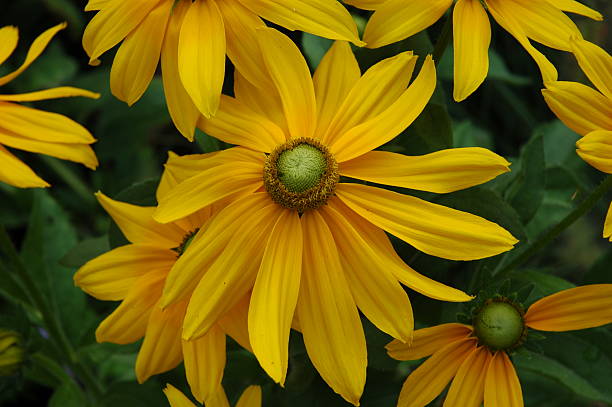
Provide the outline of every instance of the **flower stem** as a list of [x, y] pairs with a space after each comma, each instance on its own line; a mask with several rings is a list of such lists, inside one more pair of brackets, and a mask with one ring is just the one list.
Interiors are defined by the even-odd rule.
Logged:
[[443, 27], [441, 33], [436, 42], [433, 52], [433, 58], [435, 66], [437, 67], [443, 56], [447, 48], [451, 41], [452, 37], [452, 17], [453, 9], [452, 9], [447, 17]]

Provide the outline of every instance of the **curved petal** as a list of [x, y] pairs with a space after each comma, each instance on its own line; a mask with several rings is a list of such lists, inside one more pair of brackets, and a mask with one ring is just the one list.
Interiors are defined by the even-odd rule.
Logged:
[[345, 2], [344, 3], [366, 10], [374, 10], [381, 6], [381, 5], [385, 3], [386, 0], [342, 0]]
[[609, 239], [611, 242], [612, 240], [612, 202], [609, 206], [606, 217], [604, 222], [603, 237]]
[[4, 63], [7, 59], [14, 51], [18, 43], [19, 36], [17, 27], [13, 26], [5, 26], [0, 29], [0, 64]]
[[193, 396], [200, 402], [207, 400], [214, 396], [220, 387], [226, 362], [226, 337], [222, 330], [218, 327], [214, 327], [205, 335], [192, 341], [182, 341], [182, 349], [186, 376]]
[[575, 56], [581, 69], [602, 94], [603, 93], [609, 100], [612, 100], [612, 56], [603, 49], [594, 44], [579, 38], [572, 38], [571, 43], [571, 49]]
[[475, 349], [464, 361], [457, 372], [452, 382], [443, 406], [446, 407], [480, 407], [484, 399], [484, 389], [486, 374], [492, 355], [486, 347], [482, 346]]
[[88, 0], [88, 2], [85, 7], [83, 11], [97, 11], [102, 9], [107, 6], [107, 5], [111, 0]]
[[603, 16], [598, 12], [590, 8], [579, 2], [572, 0], [546, 0], [550, 3], [555, 7], [563, 11], [569, 12], [585, 16], [597, 21], [603, 21]]
[[3, 163], [0, 166], [0, 181], [19, 188], [49, 187], [50, 185], [37, 175], [25, 164], [1, 145], [0, 146], [0, 161]]
[[250, 292], [232, 308], [222, 316], [218, 323], [226, 334], [228, 335], [241, 346], [252, 353], [252, 349], [250, 343], [248, 328], [248, 314], [250, 302]]
[[321, 376], [331, 388], [349, 402], [357, 406], [365, 384], [367, 359], [365, 338], [358, 311], [346, 281], [332, 233], [319, 213], [313, 210], [303, 214], [302, 221], [304, 236], [303, 271], [297, 310], [304, 341], [310, 359]]
[[44, 90], [19, 94], [4, 95], [0, 95], [0, 101], [23, 102], [28, 102], [60, 98], [71, 97], [87, 97], [93, 99], [99, 99], [100, 94], [82, 89], [71, 87], [58, 87]]
[[492, 256], [510, 250], [518, 241], [508, 232], [498, 225], [475, 215], [438, 205], [413, 197], [378, 188], [355, 184], [339, 184], [336, 191], [337, 195], [344, 203], [364, 218], [426, 253], [435, 256], [453, 260], [473, 260]]
[[521, 387], [515, 370], [506, 352], [502, 351], [498, 351], [491, 360], [488, 368], [486, 374], [484, 394], [484, 407], [524, 407]]
[[226, 39], [223, 18], [215, 0], [192, 2], [184, 17], [180, 32], [178, 51], [178, 68], [181, 80], [185, 89], [201, 113], [207, 117], [213, 116], [218, 108], [225, 72]]
[[612, 130], [608, 131], [604, 130], [600, 130], [591, 132], [576, 142], [578, 155], [589, 164], [601, 171], [608, 173], [612, 173]]
[[530, 306], [525, 316], [525, 324], [533, 329], [556, 332], [583, 329], [600, 326], [605, 324], [612, 323], [612, 284], [594, 284], [568, 289], [540, 299]]
[[388, 0], [380, 6], [376, 8], [367, 25], [364, 34], [364, 40], [369, 48], [376, 48], [393, 43], [411, 36], [423, 30], [432, 25], [442, 17], [452, 4], [453, 0], [411, 0], [409, 3], [404, 0]]
[[261, 407], [262, 403], [262, 391], [260, 386], [252, 385], [245, 389], [237, 403], [235, 407]]
[[166, 396], [171, 407], [196, 407], [182, 392], [170, 384], [167, 384], [163, 391]]
[[297, 211], [282, 210], [268, 238], [253, 290], [249, 309], [248, 322], [250, 342], [253, 350], [261, 366], [272, 379], [283, 386], [286, 376], [288, 364], [288, 355], [289, 335], [299, 292], [302, 263], [302, 250], [303, 246], [301, 224]]
[[415, 330], [411, 343], [403, 343], [396, 339], [389, 343], [385, 347], [390, 357], [397, 360], [416, 360], [430, 355], [450, 344], [466, 338], [470, 336], [473, 330], [471, 326], [455, 323], [448, 323], [432, 327]]
[[420, 156], [407, 156], [391, 152], [377, 151], [372, 151], [352, 160], [341, 163], [339, 168], [340, 174], [346, 176], [382, 184], [438, 193], [448, 193], [484, 183], [503, 173], [508, 172], [510, 163], [500, 156], [486, 149], [477, 147], [468, 147], [443, 150]]
[[458, 102], [463, 101], [477, 89], [487, 76], [489, 65], [488, 49], [491, 41], [491, 29], [489, 19], [484, 8], [479, 0], [459, 0], [454, 7], [453, 16], [454, 73], [454, 100]]

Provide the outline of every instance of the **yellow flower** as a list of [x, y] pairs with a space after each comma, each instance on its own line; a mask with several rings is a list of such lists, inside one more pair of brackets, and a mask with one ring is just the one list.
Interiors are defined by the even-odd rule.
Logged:
[[20, 342], [21, 342], [19, 334], [13, 331], [11, 331], [0, 329], [0, 376], [9, 376], [15, 373], [22, 364], [24, 356], [23, 357], [24, 352]]
[[[579, 29], [564, 12], [577, 13], [599, 21], [603, 19], [601, 14], [573, 0], [543, 0], [539, 1], [519, 0], [457, 0], [453, 13], [454, 81], [454, 100], [459, 101], [464, 100], [477, 89], [487, 76], [489, 63], [488, 58], [488, 50], [491, 39], [491, 29], [487, 9], [495, 20], [519, 42], [533, 58], [540, 68], [544, 82], [557, 80], [557, 71], [547, 58], [531, 45], [531, 40], [558, 50], [571, 51], [569, 41], [571, 36], [581, 37]], [[454, 0], [345, 0], [346, 3], [365, 9], [375, 10], [365, 30], [364, 40], [371, 49], [392, 43], [411, 36], [427, 28], [439, 20], [452, 5]]]
[[[235, 407], [261, 407], [262, 403], [262, 396], [261, 387], [253, 385], [244, 390]], [[172, 407], [196, 407], [182, 392], [171, 385], [167, 383], [167, 387], [163, 390], [171, 406]], [[229, 407], [229, 403], [223, 389], [221, 389], [215, 398], [206, 403], [206, 407]]]
[[[10, 102], [30, 102], [58, 98], [78, 96], [98, 98], [99, 94], [72, 87], [59, 87], [50, 89], [20, 94], [0, 94], [0, 181], [21, 188], [50, 186], [19, 159], [8, 151], [4, 146], [47, 155], [84, 164], [87, 168], [95, 169], [98, 164], [95, 154], [89, 145], [96, 141], [84, 127], [64, 116], [20, 105]], [[67, 25], [63, 23], [44, 31], [32, 44], [22, 65], [14, 71], [0, 78], [0, 86], [9, 83], [27, 69], [44, 50], [55, 34]], [[12, 26], [0, 27], [0, 65], [13, 53], [18, 41], [18, 29]]]
[[[576, 143], [578, 155], [594, 167], [608, 174], [612, 174], [612, 56], [601, 48], [589, 42], [574, 38], [571, 42], [572, 49], [581, 68], [599, 92], [585, 85], [573, 82], [559, 81], [548, 83], [542, 93], [549, 107], [563, 123], [583, 137]], [[604, 225], [603, 237], [612, 240], [612, 205], [611, 203]]]
[[412, 335], [413, 319], [408, 298], [400, 283], [433, 298], [450, 301], [468, 301], [472, 297], [416, 273], [397, 256], [384, 230], [429, 254], [453, 260], [473, 260], [498, 254], [512, 248], [516, 241], [505, 229], [483, 218], [363, 183], [338, 183], [340, 175], [394, 186], [436, 192], [448, 192], [480, 184], [508, 171], [508, 161], [483, 148], [452, 149], [415, 157], [373, 150], [397, 136], [421, 113], [437, 85], [432, 57], [427, 57], [419, 74], [407, 89], [417, 57], [407, 52], [376, 64], [362, 76], [348, 42], [336, 42], [322, 60], [313, 78], [298, 48], [289, 38], [272, 29], [261, 29], [257, 34], [268, 74], [267, 81], [254, 86], [238, 73], [235, 78], [235, 98], [223, 95], [217, 116], [202, 120], [201, 126], [209, 135], [238, 146], [217, 153], [212, 157], [171, 158], [166, 167], [182, 173], [182, 182], [161, 197], [154, 217], [161, 222], [171, 222], [222, 200], [228, 202], [169, 273], [162, 298], [164, 307], [182, 300], [193, 290], [182, 333], [187, 340], [206, 333], [219, 317], [252, 290], [249, 312], [250, 343], [262, 367], [277, 382], [283, 384], [287, 370], [288, 338], [292, 322], [303, 334], [306, 348], [315, 367], [331, 387], [356, 406], [364, 386], [367, 362], [365, 340], [358, 309], [383, 331], [408, 342]]
[[255, 29], [266, 26], [261, 17], [291, 30], [302, 30], [327, 38], [347, 40], [360, 44], [356, 26], [347, 10], [336, 0], [195, 0], [129, 0], [91, 0], [85, 10], [100, 10], [86, 28], [83, 38], [83, 45], [93, 64], [106, 51], [123, 41], [116, 54], [111, 71], [111, 91], [115, 96], [131, 105], [137, 101], [147, 88], [156, 70], [161, 55], [162, 78], [169, 112], [178, 130], [191, 141], [199, 114], [209, 117], [217, 111], [224, 77], [226, 53], [241, 74], [251, 80], [261, 75], [263, 64], [258, 56]]
[[[101, 323], [96, 332], [96, 341], [123, 344], [134, 342], [145, 336], [137, 358], [135, 369], [138, 381], [143, 382], [151, 376], [171, 369], [184, 360], [187, 379], [196, 398], [201, 401], [207, 400], [219, 391], [225, 363], [225, 353], [226, 334], [230, 335], [245, 348], [250, 349], [247, 328], [247, 319], [248, 296], [239, 300], [206, 334], [193, 341], [181, 340], [181, 329], [188, 301], [181, 301], [162, 309], [158, 303], [168, 273], [177, 260], [183, 255], [200, 227], [206, 224], [212, 216], [210, 207], [175, 222], [167, 224], [159, 224], [151, 218], [155, 207], [142, 207], [113, 200], [98, 192], [97, 199], [131, 243], [114, 249], [86, 263], [74, 276], [75, 284], [91, 295], [101, 300], [122, 301], [118, 308]], [[165, 173], [158, 189], [158, 195], [170, 188], [174, 182], [171, 174]]]
[[[560, 332], [601, 326], [612, 322], [612, 284], [582, 286], [562, 291], [536, 301], [524, 314], [514, 305], [504, 302], [488, 302], [475, 317], [475, 326], [450, 323], [415, 331], [413, 342], [408, 345], [395, 340], [387, 345], [388, 354], [396, 360], [415, 360], [430, 356], [426, 361], [413, 371], [404, 383], [398, 401], [398, 407], [418, 407], [425, 406], [439, 395], [453, 378], [444, 406], [479, 407], [484, 402], [484, 407], [523, 407], [521, 386], [507, 351], [519, 346], [528, 334], [527, 328], [544, 331]], [[493, 322], [496, 329], [487, 328]]]

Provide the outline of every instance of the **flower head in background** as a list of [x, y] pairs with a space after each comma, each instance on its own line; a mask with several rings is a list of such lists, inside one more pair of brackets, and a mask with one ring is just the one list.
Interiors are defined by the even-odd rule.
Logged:
[[0, 329], [0, 377], [13, 375], [17, 372], [22, 364], [24, 357], [24, 350], [21, 341], [21, 336], [16, 332], [10, 330]]
[[[236, 407], [262, 407], [262, 394], [261, 387], [253, 385], [246, 388], [235, 406]], [[196, 407], [183, 393], [172, 385], [168, 384], [164, 391], [171, 407]], [[230, 407], [228, 400], [222, 387], [216, 397], [207, 402], [205, 407]]]
[[235, 98], [223, 96], [217, 116], [200, 122], [203, 131], [236, 147], [216, 153], [213, 159], [174, 158], [166, 166], [183, 170], [186, 178], [160, 199], [155, 219], [169, 223], [223, 200], [232, 201], [217, 213], [208, 230], [218, 232], [200, 234], [170, 272], [162, 298], [162, 307], [190, 298], [182, 335], [190, 340], [206, 333], [235, 302], [252, 291], [249, 312], [249, 335], [253, 350], [264, 370], [277, 382], [284, 384], [288, 361], [288, 342], [291, 324], [302, 332], [308, 355], [325, 381], [348, 401], [358, 405], [365, 381], [367, 360], [365, 339], [358, 309], [384, 332], [404, 341], [411, 341], [413, 318], [408, 297], [399, 282], [429, 297], [450, 301], [468, 301], [472, 297], [417, 273], [399, 258], [386, 235], [385, 230], [428, 254], [454, 260], [480, 259], [510, 250], [517, 240], [503, 228], [480, 217], [395, 192], [359, 183], [340, 182], [340, 175], [369, 182], [442, 193], [481, 184], [509, 170], [507, 160], [483, 148], [451, 149], [414, 157], [374, 150], [400, 134], [423, 111], [437, 84], [432, 58], [428, 56], [415, 80], [408, 86], [417, 58], [410, 51], [379, 62], [362, 75], [348, 42], [336, 42], [321, 62], [313, 78], [299, 50], [290, 39], [273, 29], [261, 29], [257, 34], [267, 74], [265, 80], [256, 86], [237, 73], [235, 80]]
[[[581, 39], [572, 39], [571, 43], [572, 49], [580, 67], [598, 91], [588, 86], [576, 82], [558, 81], [548, 83], [542, 93], [548, 106], [562, 122], [583, 137], [576, 144], [578, 155], [592, 166], [605, 173], [612, 174], [612, 56], [600, 47]], [[603, 237], [612, 240], [612, 204], [611, 204], [604, 224]]]
[[[100, 95], [86, 90], [70, 87], [58, 87], [50, 89], [20, 94], [0, 94], [0, 181], [21, 188], [46, 187], [50, 185], [37, 175], [25, 164], [5, 148], [5, 146], [31, 152], [39, 153], [79, 163], [93, 169], [97, 167], [98, 161], [90, 145], [96, 141], [87, 129], [65, 116], [20, 105], [12, 102], [29, 102], [59, 98], [81, 96], [96, 99]], [[47, 30], [35, 39], [30, 48], [22, 65], [13, 72], [0, 77], [0, 86], [5, 85], [13, 80], [29, 67], [40, 55], [56, 33], [66, 27], [65, 22]], [[4, 63], [16, 48], [18, 41], [18, 29], [12, 26], [0, 27], [0, 64]]]
[[191, 141], [199, 114], [209, 117], [215, 114], [218, 108], [225, 72], [225, 59], [226, 53], [238, 70], [248, 79], [260, 76], [263, 63], [258, 56], [255, 30], [265, 25], [261, 17], [291, 30], [301, 30], [327, 38], [347, 40], [360, 44], [356, 25], [347, 10], [336, 0], [129, 0], [91, 0], [85, 10], [99, 10], [84, 32], [83, 45], [93, 64], [104, 53], [122, 41], [112, 65], [110, 82], [113, 95], [131, 105], [136, 102], [147, 89], [161, 58], [162, 78], [169, 112], [178, 130]]
[[389, 355], [396, 360], [416, 360], [431, 356], [411, 373], [404, 383], [398, 401], [397, 407], [424, 407], [436, 398], [452, 380], [444, 405], [446, 407], [479, 407], [484, 402], [484, 407], [523, 407], [523, 399], [520, 383], [508, 353], [521, 345], [528, 335], [528, 329], [557, 332], [584, 329], [612, 323], [612, 284], [601, 284], [584, 286], [565, 290], [538, 300], [523, 313], [522, 308], [510, 302], [496, 299], [487, 301], [475, 316], [473, 326], [451, 323], [415, 331], [413, 342], [408, 344], [395, 340], [387, 345]]
[[[557, 71], [547, 58], [530, 43], [534, 41], [558, 50], [571, 51], [570, 40], [572, 36], [582, 37], [578, 28], [564, 12], [576, 13], [600, 21], [604, 18], [601, 14], [574, 0], [543, 0], [539, 1], [519, 0], [457, 0], [452, 12], [453, 24], [454, 68], [454, 100], [459, 101], [464, 100], [477, 89], [487, 76], [489, 64], [488, 51], [491, 39], [491, 27], [487, 12], [526, 49], [538, 65], [545, 83], [557, 79]], [[453, 4], [455, 0], [345, 0], [345, 3], [374, 11], [364, 32], [364, 40], [369, 48], [377, 48], [409, 37], [429, 27], [442, 17]]]

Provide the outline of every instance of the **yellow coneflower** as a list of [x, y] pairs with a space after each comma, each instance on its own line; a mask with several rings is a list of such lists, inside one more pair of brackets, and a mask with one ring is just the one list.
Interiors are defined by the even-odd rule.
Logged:
[[[181, 331], [188, 300], [178, 302], [162, 310], [158, 303], [168, 273], [179, 257], [184, 255], [195, 235], [211, 219], [212, 211], [210, 207], [169, 224], [159, 224], [152, 219], [154, 207], [142, 207], [113, 200], [97, 192], [98, 201], [113, 219], [130, 243], [116, 248], [88, 262], [78, 270], [74, 277], [75, 284], [91, 295], [101, 300], [122, 301], [118, 308], [101, 323], [96, 332], [96, 341], [123, 344], [134, 342], [145, 336], [137, 358], [135, 369], [138, 381], [142, 382], [151, 376], [172, 369], [184, 359], [186, 373], [192, 392], [199, 401], [208, 400], [218, 394], [225, 365], [226, 334], [230, 335], [245, 348], [250, 349], [247, 327], [248, 296], [242, 299], [205, 335], [191, 341], [181, 340]], [[162, 194], [173, 185], [174, 179], [170, 173], [164, 173], [157, 194]]]
[[[92, 169], [97, 167], [98, 161], [90, 146], [95, 140], [87, 129], [65, 116], [20, 105], [12, 102], [29, 102], [59, 98], [79, 96], [97, 99], [98, 94], [86, 90], [70, 87], [57, 87], [50, 89], [20, 94], [0, 94], [0, 181], [20, 188], [41, 187], [48, 187], [49, 184], [33, 172], [31, 168], [10, 152], [5, 147], [43, 154], [80, 163]], [[31, 65], [44, 50], [56, 33], [66, 27], [65, 22], [47, 30], [35, 39], [30, 48], [22, 65], [13, 72], [0, 77], [0, 86], [7, 84], [17, 77]], [[14, 52], [18, 42], [18, 29], [13, 26], [0, 27], [0, 65]]]
[[217, 110], [224, 78], [226, 53], [241, 74], [250, 79], [260, 76], [263, 64], [258, 55], [255, 30], [265, 26], [262, 18], [292, 30], [303, 30], [323, 37], [346, 40], [360, 44], [356, 26], [347, 10], [336, 0], [130, 0], [92, 0], [85, 10], [100, 10], [86, 28], [83, 38], [83, 45], [93, 64], [105, 52], [121, 42], [111, 69], [111, 90], [116, 97], [131, 105], [137, 101], [147, 88], [156, 70], [161, 57], [163, 83], [169, 112], [178, 130], [191, 141], [200, 112], [210, 118]]
[[377, 183], [435, 192], [449, 192], [480, 184], [508, 171], [508, 161], [483, 148], [451, 149], [413, 158], [385, 151], [372, 151], [401, 133], [422, 111], [436, 87], [436, 74], [431, 56], [426, 58], [421, 71], [412, 84], [408, 85], [417, 57], [408, 52], [378, 63], [362, 75], [348, 42], [336, 42], [322, 60], [313, 78], [298, 48], [289, 38], [272, 29], [261, 29], [257, 34], [269, 78], [255, 86], [238, 74], [235, 79], [235, 98], [223, 96], [216, 118], [202, 120], [201, 126], [209, 135], [240, 146], [216, 153], [214, 157], [174, 158], [166, 166], [183, 170], [184, 180], [160, 199], [155, 219], [169, 223], [224, 199], [228, 202], [209, 226], [220, 232], [199, 234], [192, 244], [192, 250], [180, 258], [168, 276], [161, 302], [166, 307], [185, 300], [192, 291], [182, 335], [188, 340], [206, 333], [219, 317], [252, 290], [249, 312], [250, 343], [261, 365], [275, 381], [283, 384], [287, 370], [288, 338], [295, 312], [310, 359], [326, 382], [345, 399], [357, 405], [364, 386], [367, 360], [365, 340], [358, 309], [384, 332], [406, 341], [411, 339], [413, 319], [408, 298], [400, 283], [433, 298], [450, 301], [468, 301], [471, 297], [417, 273], [399, 259], [384, 231], [391, 233], [427, 254], [455, 260], [469, 260], [492, 256], [511, 249], [517, 241], [505, 229], [483, 218], [363, 183], [339, 182], [340, 175]]
[[[236, 407], [262, 407], [262, 394], [261, 387], [253, 385], [246, 388], [235, 406]], [[169, 384], [164, 390], [164, 392], [171, 406], [172, 407], [196, 407], [180, 390]], [[215, 398], [206, 403], [206, 407], [230, 407], [228, 400], [222, 388], [221, 389]]]
[[[569, 41], [572, 36], [582, 37], [579, 29], [564, 12], [570, 12], [586, 16], [600, 22], [603, 18], [601, 14], [573, 0], [562, 1], [558, 0], [533, 1], [523, 0], [456, 0], [453, 12], [454, 77], [454, 100], [459, 101], [464, 100], [477, 89], [487, 76], [489, 64], [488, 51], [491, 39], [491, 25], [486, 11], [525, 48], [539, 66], [544, 82], [557, 80], [557, 71], [544, 55], [531, 45], [531, 40], [558, 50], [571, 51]], [[389, 44], [411, 36], [429, 27], [442, 17], [453, 4], [455, 0], [344, 0], [348, 3], [364, 9], [375, 10], [366, 27], [364, 34], [364, 40], [371, 49]]]
[[565, 290], [538, 300], [524, 313], [521, 306], [502, 299], [489, 300], [476, 313], [473, 326], [454, 323], [445, 324], [415, 331], [413, 341], [410, 345], [395, 340], [387, 345], [388, 354], [396, 360], [415, 360], [430, 356], [427, 360], [409, 375], [400, 392], [398, 407], [423, 407], [436, 398], [452, 380], [444, 406], [479, 407], [484, 402], [484, 407], [523, 407], [523, 401], [520, 383], [508, 353], [521, 345], [528, 335], [528, 329], [557, 332], [584, 329], [612, 323], [612, 284], [600, 284], [583, 286]]
[[[574, 38], [571, 42], [572, 50], [582, 70], [599, 91], [585, 85], [573, 82], [559, 81], [548, 83], [542, 93], [549, 107], [563, 123], [583, 137], [576, 143], [578, 155], [592, 166], [605, 173], [612, 174], [612, 56], [601, 48], [587, 41]], [[603, 237], [612, 240], [612, 204], [611, 204], [604, 224]]]

